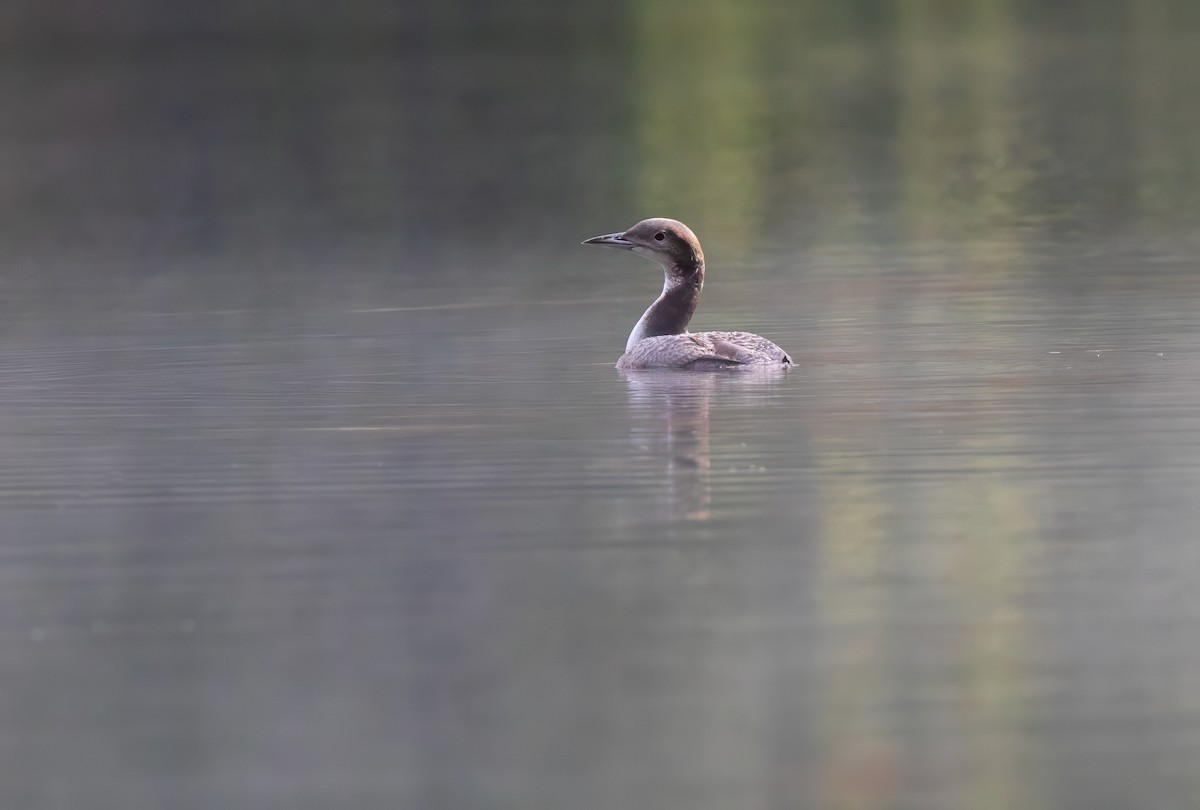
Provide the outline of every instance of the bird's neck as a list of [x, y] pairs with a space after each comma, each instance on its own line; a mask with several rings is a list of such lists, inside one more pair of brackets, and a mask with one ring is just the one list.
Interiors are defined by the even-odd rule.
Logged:
[[704, 280], [704, 262], [700, 260], [684, 265], [672, 265], [665, 268], [663, 291], [645, 312], [632, 331], [627, 342], [626, 351], [630, 351], [634, 345], [643, 339], [651, 337], [684, 333], [697, 307]]

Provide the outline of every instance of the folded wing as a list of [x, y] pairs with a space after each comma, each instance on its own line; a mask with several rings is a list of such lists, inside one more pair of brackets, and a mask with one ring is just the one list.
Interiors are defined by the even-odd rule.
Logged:
[[660, 336], [643, 339], [621, 357], [617, 367], [630, 369], [643, 368], [715, 368], [760, 365], [791, 364], [792, 360], [780, 347], [760, 336], [743, 332], [703, 332]]

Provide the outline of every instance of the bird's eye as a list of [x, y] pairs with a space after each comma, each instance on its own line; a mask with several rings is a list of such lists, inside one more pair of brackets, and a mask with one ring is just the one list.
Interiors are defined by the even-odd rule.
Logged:
[[659, 232], [654, 235], [655, 240], [660, 242], [665, 239], [665, 232]]

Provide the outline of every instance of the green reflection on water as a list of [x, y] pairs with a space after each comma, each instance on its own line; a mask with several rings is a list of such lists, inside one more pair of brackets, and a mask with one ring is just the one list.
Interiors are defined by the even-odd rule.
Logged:
[[[1163, 2], [1138, 5], [1129, 41], [1029, 29], [1022, 3], [984, 0], [955, 4], [912, 2], [896, 5], [889, 29], [866, 24], [867, 14], [820, 20], [809, 3], [782, 9], [769, 3], [647, 1], [636, 4], [635, 139], [640, 160], [633, 193], [642, 213], [678, 216], [715, 235], [726, 250], [751, 250], [755, 236], [805, 215], [817, 223], [805, 232], [815, 245], [868, 242], [887, 232], [910, 243], [953, 242], [963, 247], [923, 266], [938, 273], [959, 262], [966, 278], [1025, 272], [1021, 254], [1041, 236], [1149, 223], [1188, 236], [1184, 212], [1194, 212], [1200, 107], [1183, 101], [1199, 84], [1185, 40], [1171, 38]], [[822, 697], [820, 793], [829, 807], [884, 808], [919, 757], [907, 757], [904, 745], [923, 736], [940, 746], [956, 738], [962, 747], [945, 753], [967, 776], [953, 782], [951, 805], [991, 808], [1047, 806], [1034, 755], [1022, 734], [1030, 641], [1020, 587], [1038, 550], [1037, 494], [1014, 476], [1003, 481], [967, 475], [919, 502], [938, 513], [921, 525], [949, 525], [965, 539], [959, 544], [895, 536], [900, 517], [885, 506], [915, 499], [883, 493], [885, 472], [866, 468], [857, 475], [830, 475], [823, 503], [821, 608], [839, 636], [830, 642], [836, 667]], [[905, 570], [926, 572], [953, 623], [952, 674], [936, 690], [956, 734], [895, 728], [883, 707], [895, 699], [897, 654], [888, 644], [888, 617], [912, 613], [879, 583], [902, 555]], [[1078, 88], [1051, 91], [1063, 60], [1094, 62], [1097, 71], [1074, 75]], [[1005, 457], [1003, 440], [981, 439], [978, 447], [959, 448], [967, 459]], [[978, 318], [981, 312], [914, 310], [906, 316], [927, 322]], [[1007, 303], [994, 301], [982, 304], [998, 314]]]
[[763, 177], [764, 89], [755, 56], [763, 25], [762, 3], [737, 4], [716, 0], [687, 3], [676, 0], [649, 0], [635, 6], [638, 43], [635, 88], [638, 101], [637, 135], [640, 145], [639, 196], [647, 211], [669, 212], [702, 228], [710, 222], [720, 222], [722, 237], [740, 245], [756, 230], [763, 203]]
[[911, 240], [1019, 239], [1130, 229], [1140, 224], [1190, 240], [1196, 235], [1196, 182], [1200, 174], [1200, 106], [1189, 102], [1200, 88], [1196, 39], [1168, 1], [1084, 9], [1077, 18], [1063, 17], [1004, 0], [974, 0], [965, 3], [837, 4], [837, 13], [816, 4], [643, 1], [633, 5], [632, 139], [638, 159], [631, 192], [639, 212], [679, 216], [739, 251], [767, 227], [791, 229], [813, 246], [869, 241], [898, 236]]

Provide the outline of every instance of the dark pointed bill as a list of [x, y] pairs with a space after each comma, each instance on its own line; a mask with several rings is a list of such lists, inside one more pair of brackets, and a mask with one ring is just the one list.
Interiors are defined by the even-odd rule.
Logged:
[[636, 245], [624, 238], [624, 232], [597, 236], [583, 241], [581, 244], [593, 244], [630, 249]]

